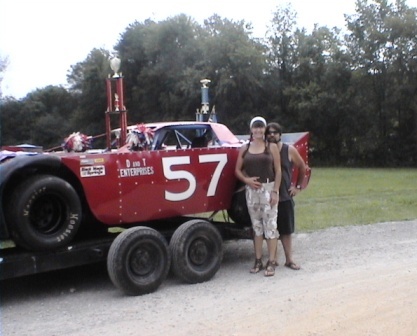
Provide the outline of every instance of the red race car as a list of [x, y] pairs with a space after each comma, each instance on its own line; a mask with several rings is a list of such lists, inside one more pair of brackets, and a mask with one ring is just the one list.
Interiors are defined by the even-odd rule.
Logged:
[[[2, 239], [11, 238], [19, 245], [32, 250], [46, 250], [64, 246], [71, 242], [80, 228], [98, 223], [104, 227], [113, 226], [128, 226], [168, 218], [213, 211], [228, 210], [231, 206], [232, 198], [236, 185], [234, 170], [238, 150], [242, 143], [226, 126], [218, 123], [189, 121], [191, 122], [164, 122], [129, 127], [131, 135], [136, 130], [144, 127], [152, 138], [148, 149], [144, 149], [127, 137], [127, 144], [117, 150], [109, 151], [40, 153], [23, 151], [3, 151], [0, 169], [1, 203], [1, 219], [0, 230]], [[295, 144], [305, 159], [307, 155], [308, 133], [285, 134], [283, 140]], [[147, 132], [135, 132], [141, 135]], [[95, 230], [100, 226], [94, 225]]]

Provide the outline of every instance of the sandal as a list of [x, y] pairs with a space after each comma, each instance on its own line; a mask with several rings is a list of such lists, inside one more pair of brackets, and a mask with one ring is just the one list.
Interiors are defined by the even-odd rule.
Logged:
[[290, 263], [286, 263], [285, 266], [293, 270], [300, 270], [300, 266], [296, 264], [293, 262], [288, 262]]
[[255, 259], [255, 263], [254, 266], [250, 271], [250, 273], [254, 274], [260, 272], [263, 268], [263, 264], [261, 259]]
[[266, 265], [265, 276], [269, 277], [270, 276], [274, 276], [275, 272], [275, 269], [276, 261], [269, 261], [269, 259]]

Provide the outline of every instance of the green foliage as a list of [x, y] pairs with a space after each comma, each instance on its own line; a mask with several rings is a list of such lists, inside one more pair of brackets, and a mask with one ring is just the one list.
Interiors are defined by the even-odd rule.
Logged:
[[3, 102], [1, 110], [2, 143], [6, 145], [13, 145], [25, 143], [38, 145], [40, 144], [46, 149], [59, 146], [62, 141], [70, 132], [71, 126], [68, 122], [68, 117], [76, 107], [76, 102], [74, 98], [68, 91], [61, 87], [49, 86], [43, 89], [39, 89], [27, 95], [23, 102], [10, 99]]
[[[311, 131], [311, 159], [316, 165], [381, 166], [417, 166], [417, 9], [408, 7], [405, 0], [356, 0], [356, 13], [346, 16], [346, 33], [342, 35], [341, 29], [316, 26], [311, 32], [297, 26], [296, 15], [290, 5], [278, 7], [272, 16], [270, 29], [265, 39], [252, 38], [252, 26], [244, 21], [234, 21], [214, 15], [200, 25], [191, 18], [183, 14], [158, 22], [147, 20], [130, 24], [120, 36], [115, 48], [121, 58], [125, 87], [125, 105], [128, 111], [128, 122], [132, 124], [162, 120], [192, 120], [196, 111], [200, 106], [200, 79], [210, 78], [210, 104], [215, 107], [219, 122], [225, 123], [236, 134], [247, 133], [249, 120], [256, 115], [263, 115], [267, 120], [280, 122], [286, 132]], [[57, 145], [68, 132], [78, 131], [90, 135], [103, 134], [105, 129], [104, 116], [107, 105], [105, 80], [110, 72], [108, 61], [111, 52], [101, 49], [93, 49], [83, 61], [71, 66], [68, 76], [69, 89], [66, 94], [59, 90], [47, 88], [33, 92], [19, 102], [6, 97], [1, 100], [1, 134], [3, 143], [42, 142], [37, 144], [46, 147], [53, 143]], [[0, 58], [0, 76], [5, 64]]]
[[96, 135], [105, 132], [105, 123], [104, 121], [107, 101], [106, 94], [106, 79], [111, 70], [109, 64], [110, 53], [102, 49], [93, 49], [84, 61], [71, 66], [71, 71], [67, 77], [70, 84], [70, 91], [77, 100], [78, 105], [68, 117], [72, 126], [71, 132], [78, 131], [88, 135]]
[[394, 4], [390, 4], [385, 0], [357, 0], [357, 13], [347, 18], [348, 27], [351, 33], [347, 38], [347, 46], [352, 56], [353, 61], [351, 66], [355, 74], [355, 82], [353, 86], [356, 90], [353, 102], [355, 106], [353, 112], [357, 118], [366, 119], [366, 123], [353, 133], [356, 138], [356, 146], [352, 144], [351, 153], [362, 153], [361, 161], [369, 160], [376, 165], [384, 165], [387, 161], [405, 164], [401, 158], [406, 158], [407, 164], [414, 163], [417, 156], [417, 136], [413, 135], [417, 133], [417, 116], [416, 103], [417, 83], [416, 79], [417, 63], [414, 56], [417, 51], [417, 28], [416, 9], [409, 9], [403, 0], [398, 1]]
[[348, 169], [326, 168], [314, 168], [309, 186], [296, 197], [296, 224], [298, 232], [311, 231], [336, 226], [354, 225], [393, 221], [412, 220], [417, 218], [417, 183], [417, 169]]
[[263, 105], [262, 97], [264, 74], [267, 64], [264, 55], [265, 47], [258, 41], [250, 38], [251, 27], [243, 21], [234, 22], [215, 15], [205, 21], [204, 27], [207, 34], [204, 44], [205, 72], [212, 81], [211, 89], [214, 97], [212, 104], [216, 106], [216, 111], [219, 121], [228, 125], [236, 132], [248, 132], [248, 120], [256, 114], [261, 114], [258, 107]]
[[143, 24], [136, 22], [127, 28], [116, 47], [122, 60], [123, 67], [126, 71], [126, 85], [130, 90], [127, 95], [131, 110], [128, 117], [135, 122], [190, 119], [191, 113], [198, 104], [198, 85], [200, 77], [197, 81], [195, 69], [201, 59], [201, 49], [199, 38], [201, 30], [194, 20], [184, 15], [180, 15], [158, 23], [148, 20]]

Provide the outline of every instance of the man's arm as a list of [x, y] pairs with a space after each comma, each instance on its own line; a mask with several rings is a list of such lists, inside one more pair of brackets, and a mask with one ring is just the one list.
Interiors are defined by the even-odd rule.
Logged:
[[293, 197], [294, 196], [300, 191], [306, 174], [306, 165], [303, 159], [300, 154], [294, 146], [290, 145], [289, 148], [289, 156], [294, 165], [298, 170], [298, 172], [297, 181], [295, 186], [290, 188], [290, 193]]

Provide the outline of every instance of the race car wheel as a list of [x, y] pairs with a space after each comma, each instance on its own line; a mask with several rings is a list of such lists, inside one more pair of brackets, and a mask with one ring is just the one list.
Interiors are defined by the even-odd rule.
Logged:
[[107, 259], [107, 267], [109, 276], [114, 285], [128, 295], [139, 295], [154, 292], [166, 278], [169, 272], [171, 260], [171, 256], [166, 239], [157, 231], [151, 228], [145, 227], [136, 227], [125, 230], [117, 236], [110, 247]]
[[172, 269], [175, 275], [187, 283], [199, 283], [210, 280], [216, 273], [220, 267], [222, 261], [223, 255], [222, 237], [216, 227], [212, 224], [203, 220], [190, 220], [179, 227], [174, 233], [170, 242], [170, 248], [172, 256]]
[[231, 219], [235, 222], [238, 227], [242, 228], [247, 227], [251, 227], [252, 225], [247, 206], [245, 192], [245, 188], [240, 188], [235, 191], [232, 197], [232, 201], [231, 206], [228, 210], [228, 214]]
[[16, 244], [30, 250], [49, 250], [59, 248], [67, 245], [71, 242], [78, 230], [81, 222], [82, 210], [81, 204], [78, 196], [73, 187], [67, 182], [62, 179], [55, 176], [45, 175], [37, 175], [28, 179], [16, 187], [12, 194], [8, 207], [7, 216], [8, 223], [11, 234]]

